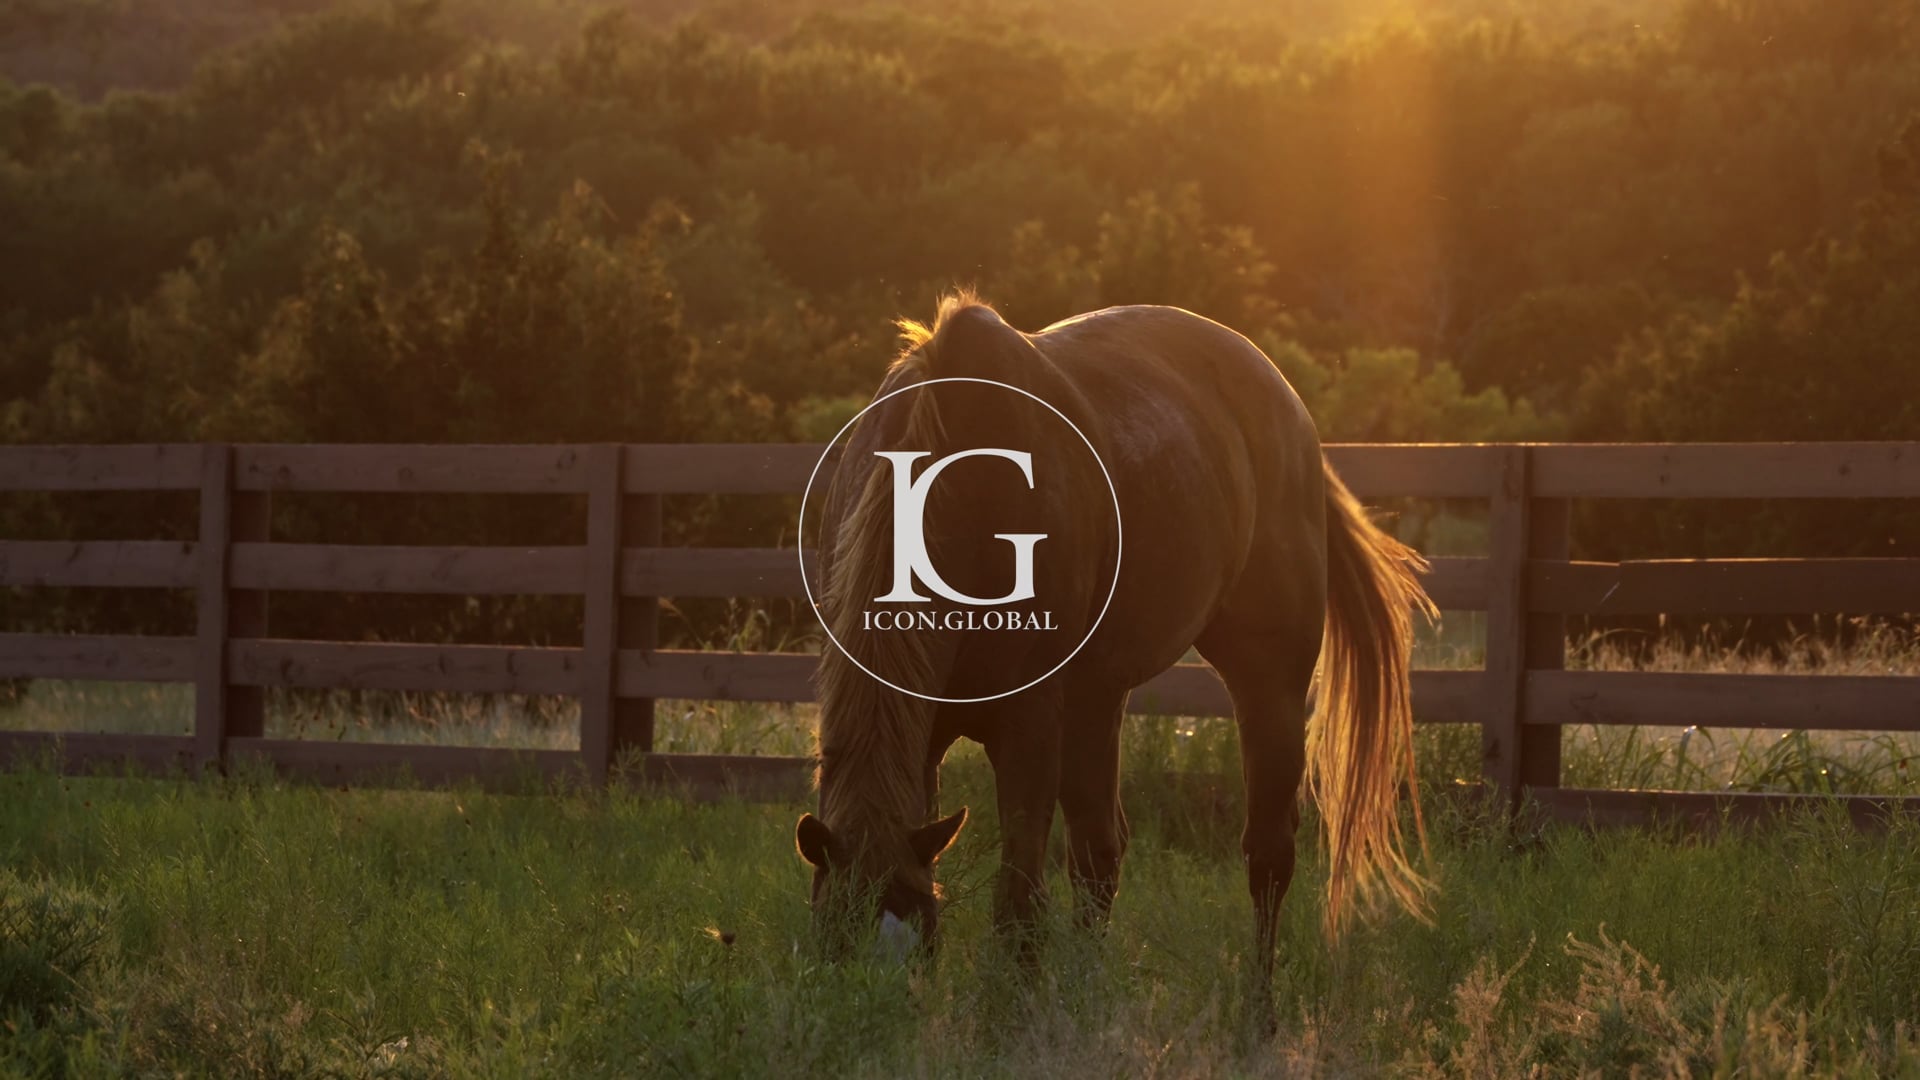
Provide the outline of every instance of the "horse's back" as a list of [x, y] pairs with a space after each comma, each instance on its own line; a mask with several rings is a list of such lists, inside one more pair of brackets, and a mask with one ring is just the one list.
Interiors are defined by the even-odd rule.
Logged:
[[1317, 642], [1324, 598], [1324, 485], [1318, 436], [1301, 400], [1265, 354], [1242, 334], [1178, 307], [1137, 306], [1105, 309], [1052, 325], [1030, 339], [1078, 391], [1105, 434], [1107, 466], [1119, 495], [1125, 540], [1120, 585], [1099, 635], [1087, 650], [1098, 677], [1138, 683], [1178, 658], [1203, 630], [1239, 608], [1251, 619], [1270, 618], [1276, 633], [1297, 629]]
[[1114, 407], [1138, 417], [1155, 430], [1163, 430], [1151, 422], [1169, 406], [1186, 411], [1190, 420], [1217, 420], [1230, 416], [1257, 456], [1296, 455], [1312, 457], [1317, 471], [1318, 436], [1300, 398], [1263, 351], [1238, 331], [1182, 308], [1136, 305], [1107, 308], [1058, 322], [1031, 337], [1034, 344], [1102, 408]]

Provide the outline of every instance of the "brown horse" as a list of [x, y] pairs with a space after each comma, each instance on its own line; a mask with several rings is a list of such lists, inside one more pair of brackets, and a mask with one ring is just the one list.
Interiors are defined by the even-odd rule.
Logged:
[[[945, 299], [932, 328], [903, 322], [907, 345], [868, 411], [852, 426], [819, 512], [818, 571], [809, 578], [822, 620], [836, 640], [820, 661], [819, 814], [800, 818], [796, 846], [814, 869], [814, 905], [864, 894], [887, 932], [932, 943], [939, 906], [933, 863], [964, 824], [965, 810], [936, 821], [938, 764], [961, 736], [983, 743], [995, 773], [1004, 854], [993, 902], [997, 926], [1030, 926], [1041, 905], [1045, 850], [1056, 803], [1064, 814], [1079, 918], [1102, 923], [1114, 898], [1129, 832], [1118, 789], [1120, 732], [1128, 692], [1197, 648], [1230, 689], [1241, 743], [1246, 804], [1242, 845], [1255, 912], [1258, 970], [1270, 975], [1279, 904], [1294, 874], [1301, 783], [1315, 796], [1330, 858], [1324, 927], [1335, 935], [1352, 909], [1384, 895], [1421, 914], [1427, 885], [1409, 863], [1399, 818], [1402, 784], [1413, 793], [1409, 661], [1411, 613], [1433, 608], [1418, 583], [1419, 555], [1376, 528], [1327, 465], [1304, 405], [1269, 359], [1241, 334], [1183, 309], [1143, 306], [1103, 309], [1024, 335], [970, 296]], [[1034, 564], [1030, 593], [1004, 605], [1030, 617], [1045, 612], [1054, 629], [1011, 634], [886, 618], [887, 634], [873, 630], [875, 601], [900, 581], [899, 535], [900, 459], [1031, 448], [1031, 475], [991, 460], [952, 470], [924, 502], [924, 550], [954, 597], [1003, 596], [1010, 543]], [[1323, 680], [1311, 722], [1308, 695], [1317, 667]], [[1019, 693], [982, 699], [1038, 678]]]

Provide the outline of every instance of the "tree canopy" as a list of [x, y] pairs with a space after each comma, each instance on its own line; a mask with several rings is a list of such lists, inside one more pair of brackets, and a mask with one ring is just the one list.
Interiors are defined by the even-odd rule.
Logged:
[[[1920, 100], [1913, 4], [1891, 0], [1688, 0], [1674, 8], [1621, 2], [1566, 9], [1440, 1], [1331, 28], [1330, 5], [1300, 2], [1265, 11], [1220, 0], [1178, 31], [1143, 0], [1101, 34], [1015, 8], [811, 4], [777, 17], [744, 4], [594, 12], [559, 0], [488, 6], [408, 0], [332, 7], [287, 0], [240, 6], [266, 33], [204, 57], [171, 90], [109, 92], [95, 102], [43, 85], [0, 84], [0, 376], [13, 438], [454, 438], [479, 426], [502, 438], [806, 436], [825, 400], [863, 393], [893, 347], [885, 326], [953, 284], [975, 284], [1027, 327], [1102, 304], [1149, 301], [1188, 305], [1285, 351], [1332, 438], [1467, 438], [1541, 434], [1731, 436], [1726, 419], [1683, 403], [1707, 378], [1702, 326], [1797, 302], [1815, 287], [1805, 260], [1772, 261], [1823, 236], [1886, 231], [1912, 214], [1885, 201], [1885, 153]], [[1791, 398], [1803, 433], [1887, 435], [1912, 416], [1854, 407], [1840, 378]], [[9, 29], [130, 18], [127, 8], [53, 8], [12, 0]], [[514, 401], [530, 367], [565, 374], [544, 396], [583, 395], [563, 406], [490, 415], [487, 401]], [[1892, 315], [1852, 332], [1866, 373], [1901, 329]], [[1391, 384], [1423, 401], [1387, 409], [1357, 389], [1407, 367]], [[376, 385], [421, 407], [360, 408]], [[1913, 258], [1871, 238], [1861, 260]]]
[[197, 0], [177, 5], [0, 0], [0, 413], [9, 441], [817, 439], [858, 406], [895, 350], [893, 318], [927, 313], [940, 290], [970, 284], [1025, 329], [1108, 303], [1171, 302], [1223, 321], [1262, 343], [1300, 390], [1329, 439], [1915, 437], [1920, 321], [1920, 4], [1912, 0], [1608, 0], [1552, 5], [1499, 0], [1053, 5], [658, 0], [605, 10], [572, 1]]

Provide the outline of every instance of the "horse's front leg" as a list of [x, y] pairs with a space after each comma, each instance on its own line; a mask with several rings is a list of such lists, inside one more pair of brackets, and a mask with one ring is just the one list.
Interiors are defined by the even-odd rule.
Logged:
[[940, 768], [946, 754], [957, 737], [953, 732], [936, 724], [934, 735], [930, 742], [922, 765], [923, 773], [923, 787], [925, 794], [925, 819], [930, 822], [942, 816], [940, 798]]
[[995, 735], [986, 748], [995, 772], [1003, 856], [995, 893], [994, 918], [997, 929], [1020, 936], [1023, 953], [1030, 953], [1045, 901], [1044, 879], [1048, 839], [1059, 791], [1061, 746], [1057, 707], [1028, 707], [1003, 711]]
[[1067, 695], [1063, 742], [1073, 748], [1070, 757], [1062, 750], [1059, 803], [1066, 821], [1070, 872], [1076, 895], [1076, 920], [1084, 927], [1104, 928], [1109, 918], [1128, 841], [1128, 826], [1119, 796], [1120, 731], [1127, 694], [1125, 689], [1082, 687]]

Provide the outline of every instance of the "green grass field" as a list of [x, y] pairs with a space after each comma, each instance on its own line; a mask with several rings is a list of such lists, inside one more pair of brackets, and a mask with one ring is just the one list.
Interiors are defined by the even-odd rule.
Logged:
[[[331, 790], [285, 786], [259, 774], [222, 781], [71, 779], [33, 771], [0, 777], [0, 988], [7, 1008], [0, 1055], [11, 1075], [1049, 1075], [1522, 1074], [1651, 1074], [1920, 1076], [1920, 830], [1908, 826], [1868, 838], [1816, 815], [1771, 833], [1701, 842], [1637, 832], [1534, 831], [1514, 840], [1462, 809], [1436, 812], [1433, 871], [1441, 887], [1433, 926], [1389, 917], [1329, 951], [1317, 937], [1320, 866], [1309, 861], [1287, 909], [1275, 1040], [1252, 1038], [1240, 982], [1248, 918], [1229, 814], [1196, 812], [1151, 790], [1134, 802], [1138, 833], [1110, 934], [1098, 940], [1055, 925], [1036, 981], [1024, 983], [988, 931], [986, 888], [995, 856], [991, 812], [967, 832], [944, 868], [952, 890], [943, 953], [932, 969], [817, 962], [807, 944], [806, 875], [790, 844], [795, 806], [686, 805], [664, 796]], [[981, 810], [986, 780], [976, 761], [959, 761], [949, 784]]]
[[[807, 940], [806, 871], [791, 847], [797, 805], [685, 804], [667, 793], [347, 791], [287, 785], [262, 772], [220, 780], [63, 778], [41, 769], [0, 775], [0, 1053], [7, 1075], [483, 1076], [1052, 1075], [1920, 1075], [1920, 826], [1861, 836], [1834, 816], [1811, 814], [1764, 833], [1708, 837], [1528, 825], [1513, 834], [1459, 801], [1429, 798], [1435, 922], [1383, 917], [1330, 950], [1318, 935], [1322, 865], [1310, 854], [1286, 907], [1277, 1037], [1257, 1038], [1243, 983], [1250, 916], [1237, 858], [1238, 804], [1232, 730], [1225, 721], [1135, 720], [1129, 729], [1127, 798], [1136, 834], [1111, 932], [1099, 939], [1053, 925], [1037, 978], [1024, 978], [988, 931], [988, 889], [997, 854], [989, 774], [976, 750], [958, 750], [945, 773], [947, 800], [978, 815], [942, 867], [951, 894], [938, 963], [911, 968], [819, 961]], [[1617, 729], [1568, 736], [1568, 782], [1912, 792], [1906, 739]], [[301, 737], [569, 746], [573, 716], [551, 703], [334, 696], [277, 700], [270, 723]], [[190, 700], [174, 689], [38, 683], [0, 717], [8, 728], [175, 730]], [[808, 710], [663, 703], [663, 749], [804, 752], [812, 723]], [[1423, 729], [1422, 772], [1429, 792], [1476, 774], [1477, 730]], [[1912, 641], [1888, 636], [1843, 655], [1789, 657], [1795, 670], [1912, 670]], [[1738, 656], [1665, 651], [1634, 661], [1664, 667], [1739, 666]], [[1626, 657], [1592, 642], [1577, 663], [1619, 667]]]

